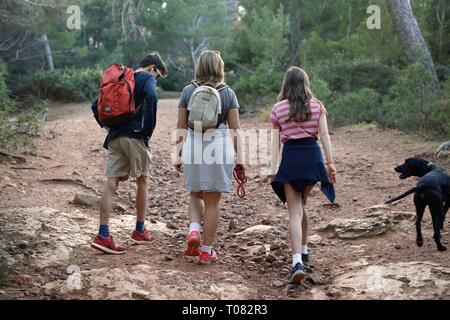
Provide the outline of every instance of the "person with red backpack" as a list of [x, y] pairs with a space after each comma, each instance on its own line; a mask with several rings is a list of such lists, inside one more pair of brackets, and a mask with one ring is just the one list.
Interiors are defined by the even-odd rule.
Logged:
[[151, 157], [149, 146], [149, 141], [156, 126], [158, 97], [156, 91], [156, 83], [158, 78], [167, 76], [166, 66], [159, 54], [155, 53], [145, 57], [136, 71], [121, 65], [111, 65], [103, 76], [98, 98], [92, 105], [92, 110], [95, 118], [100, 126], [107, 129], [108, 133], [103, 146], [108, 152], [106, 165], [107, 169], [107, 181], [105, 185], [100, 207], [100, 225], [98, 234], [91, 245], [94, 249], [107, 254], [122, 254], [126, 252], [126, 248], [115, 244], [109, 230], [109, 218], [112, 205], [112, 198], [121, 182], [136, 177], [137, 187], [136, 203], [137, 219], [136, 228], [132, 234], [131, 239], [135, 244], [148, 244], [154, 241], [155, 237], [149, 233], [145, 225], [145, 217], [147, 204], [149, 168]]

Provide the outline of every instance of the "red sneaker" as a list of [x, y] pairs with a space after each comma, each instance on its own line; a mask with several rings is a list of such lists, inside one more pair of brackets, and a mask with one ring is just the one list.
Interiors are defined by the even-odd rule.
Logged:
[[141, 233], [135, 229], [131, 237], [131, 239], [135, 244], [146, 245], [144, 244], [149, 244], [155, 241], [156, 237], [149, 233], [150, 232], [146, 229], [148, 228], [145, 228], [143, 233]]
[[188, 241], [187, 248], [184, 254], [187, 256], [196, 257], [200, 255], [199, 247], [200, 245], [200, 235], [197, 231], [193, 231], [189, 233], [187, 237]]
[[105, 239], [97, 235], [97, 236], [91, 246], [94, 249], [107, 254], [113, 254], [117, 255], [126, 253], [126, 247], [116, 246], [113, 240], [113, 238], [111, 235], [110, 237]]
[[207, 252], [201, 252], [200, 257], [200, 263], [205, 265], [209, 264], [217, 259], [217, 254], [215, 250], [213, 249], [210, 256]]

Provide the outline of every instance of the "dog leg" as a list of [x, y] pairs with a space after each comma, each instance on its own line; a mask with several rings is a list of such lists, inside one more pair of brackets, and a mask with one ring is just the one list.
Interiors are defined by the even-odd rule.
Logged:
[[446, 215], [450, 207], [450, 196], [448, 196], [444, 202], [443, 209], [442, 223], [442, 227], [444, 226], [444, 222], [445, 222]]
[[441, 217], [442, 213], [441, 208], [434, 206], [430, 206], [430, 213], [431, 213], [434, 232], [434, 239], [437, 246], [438, 251], [446, 251], [447, 249], [441, 242], [440, 225], [442, 220]]
[[416, 242], [417, 246], [422, 247], [423, 245], [423, 238], [421, 229], [421, 225], [424, 213], [426, 206], [423, 201], [418, 194], [414, 194], [414, 201], [416, 208]]
[[439, 212], [439, 229], [442, 230], [443, 230], [444, 226], [445, 214], [445, 210], [443, 204], [441, 207], [440, 205]]

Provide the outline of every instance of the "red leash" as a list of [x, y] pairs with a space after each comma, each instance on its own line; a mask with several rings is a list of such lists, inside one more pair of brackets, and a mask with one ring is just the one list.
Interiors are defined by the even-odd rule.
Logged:
[[248, 181], [248, 179], [245, 174], [245, 171], [241, 169], [241, 167], [237, 166], [239, 167], [236, 167], [233, 173], [234, 177], [236, 180], [238, 184], [237, 191], [236, 193], [238, 197], [243, 198], [244, 198], [246, 194], [245, 189], [245, 185]]

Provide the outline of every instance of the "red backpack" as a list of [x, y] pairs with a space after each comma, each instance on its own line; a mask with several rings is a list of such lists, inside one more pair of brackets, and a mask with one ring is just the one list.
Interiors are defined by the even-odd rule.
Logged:
[[98, 111], [99, 119], [105, 127], [112, 127], [124, 124], [130, 121], [136, 112], [134, 97], [135, 82], [134, 77], [134, 70], [118, 64], [112, 64], [106, 71], [102, 78], [98, 98]]

